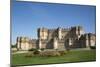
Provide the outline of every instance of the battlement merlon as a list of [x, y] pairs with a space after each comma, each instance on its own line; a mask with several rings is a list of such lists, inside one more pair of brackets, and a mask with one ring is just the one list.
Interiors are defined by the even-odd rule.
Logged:
[[[38, 38], [36, 39], [29, 39], [28, 37], [20, 36], [22, 37], [17, 37], [17, 41], [16, 39], [17, 43], [16, 42], [17, 46], [17, 49], [20, 50], [27, 50], [31, 48], [43, 48], [52, 49], [50, 48], [55, 49], [64, 49], [69, 48], [69, 45], [72, 49], [73, 47], [75, 48], [80, 48], [78, 47], [82, 48], [86, 48], [91, 46], [95, 46], [96, 44], [96, 40], [95, 42], [96, 38], [96, 35], [92, 33], [86, 33], [82, 32], [84, 31], [82, 26], [72, 26], [74, 27], [66, 28], [62, 28], [60, 27], [52, 29], [48, 29], [43, 27], [42, 28], [38, 28], [37, 30]], [[75, 45], [76, 44], [78, 45]]]
[[65, 31], [66, 33], [70, 31], [72, 33], [74, 33], [74, 35], [78, 35], [79, 36], [78, 39], [83, 33], [84, 35], [84, 31], [82, 26], [72, 26], [74, 27], [67, 28], [63, 28], [59, 27], [55, 29], [49, 29], [42, 27], [43, 28], [38, 28], [37, 30], [38, 34], [37, 32], [38, 38], [39, 39], [47, 39], [55, 36], [51, 35], [54, 33], [56, 34], [56, 37], [57, 35], [60, 40], [62, 37], [62, 35]]

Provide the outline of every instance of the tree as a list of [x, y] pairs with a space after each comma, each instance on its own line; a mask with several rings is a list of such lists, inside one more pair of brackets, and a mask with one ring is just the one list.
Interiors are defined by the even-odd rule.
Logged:
[[16, 44], [12, 44], [11, 47], [12, 48], [16, 48], [17, 45]]

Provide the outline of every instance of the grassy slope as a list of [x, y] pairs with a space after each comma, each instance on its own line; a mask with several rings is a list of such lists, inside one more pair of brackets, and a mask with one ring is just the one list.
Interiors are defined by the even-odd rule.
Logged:
[[15, 65], [20, 65], [33, 64], [43, 64], [56, 63], [70, 62], [74, 62], [85, 61], [95, 61], [96, 57], [96, 55], [95, 50], [83, 50], [79, 51], [71, 51], [65, 55], [64, 56], [54, 57], [40, 57], [36, 56], [27, 58], [29, 57], [25, 57], [25, 54], [16, 54], [12, 56], [12, 64]]

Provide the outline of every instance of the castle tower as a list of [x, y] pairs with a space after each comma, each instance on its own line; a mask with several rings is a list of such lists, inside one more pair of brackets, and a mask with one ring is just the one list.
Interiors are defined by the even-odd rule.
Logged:
[[28, 50], [30, 48], [29, 45], [29, 39], [26, 37], [18, 37], [17, 40], [17, 49], [20, 50]]
[[26, 45], [25, 49], [28, 50], [30, 49], [29, 39], [26, 37], [25, 38], [25, 45]]
[[90, 47], [89, 42], [88, 34], [85, 34], [85, 40], [86, 48], [89, 48]]
[[76, 26], [76, 33], [78, 40], [83, 33], [84, 35], [84, 32], [82, 26]]
[[87, 33], [89, 34], [85, 34], [85, 39], [86, 47], [89, 48], [91, 47], [89, 46], [95, 46], [96, 42], [95, 39], [95, 35], [91, 33]]
[[96, 42], [95, 39], [95, 35], [91, 33], [88, 34], [89, 40], [89, 45], [91, 46], [95, 46]]
[[20, 38], [21, 37], [17, 37], [17, 44], [16, 42], [17, 46], [17, 50], [20, 50], [21, 49]]
[[55, 38], [54, 37], [53, 42], [54, 49], [57, 49], [58, 47], [58, 45], [57, 38]]
[[40, 38], [38, 42], [39, 44], [39, 49], [43, 48], [42, 47], [41, 39]]
[[80, 35], [84, 34], [84, 32], [82, 26], [78, 26], [78, 34]]
[[48, 37], [48, 29], [44, 28], [39, 28], [38, 31], [38, 38], [41, 39], [47, 39]]
[[21, 37], [21, 49], [24, 50], [25, 50], [26, 44], [25, 46], [25, 41], [24, 37]]
[[61, 39], [62, 37], [61, 33], [61, 29], [62, 28], [58, 27], [58, 38]]
[[72, 46], [72, 41], [70, 37], [68, 40], [69, 46]]

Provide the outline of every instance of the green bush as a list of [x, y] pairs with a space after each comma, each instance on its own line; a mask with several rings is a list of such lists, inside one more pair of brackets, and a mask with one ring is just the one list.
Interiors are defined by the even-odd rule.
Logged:
[[67, 52], [68, 51], [59, 51], [60, 55], [65, 55]]
[[70, 50], [70, 48], [67, 48], [66, 51], [69, 52]]
[[24, 56], [26, 57], [33, 57], [35, 55], [31, 52], [29, 52], [29, 53]]
[[56, 56], [60, 56], [60, 53], [57, 51], [43, 51], [45, 52], [41, 52], [40, 55], [41, 56], [52, 57]]
[[45, 48], [42, 48], [39, 50], [44, 51]]
[[27, 51], [35, 51], [39, 49], [32, 48]]
[[41, 52], [37, 50], [36, 50], [32, 53], [35, 55], [39, 54]]
[[96, 49], [96, 46], [90, 46], [91, 49]]
[[15, 45], [11, 45], [11, 48], [16, 48], [17, 47], [16, 43]]

